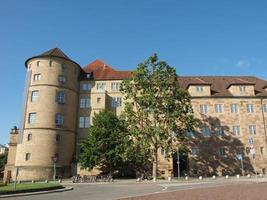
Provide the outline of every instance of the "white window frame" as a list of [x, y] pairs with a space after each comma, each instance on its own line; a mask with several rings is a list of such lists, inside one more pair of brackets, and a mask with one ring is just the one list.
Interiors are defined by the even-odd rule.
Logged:
[[240, 136], [241, 134], [241, 130], [239, 125], [234, 125], [236, 126], [232, 126], [233, 135], [236, 136]]
[[119, 82], [112, 82], [111, 85], [111, 90], [114, 91], [120, 91], [121, 83]]
[[202, 86], [196, 86], [196, 91], [200, 93], [204, 92], [204, 87]]
[[32, 112], [28, 114], [28, 124], [34, 124], [36, 121], [36, 112]]
[[249, 125], [249, 135], [251, 136], [256, 135], [257, 131], [257, 129], [256, 125]]
[[58, 104], [65, 104], [65, 93], [62, 91], [58, 91], [60, 92], [57, 92], [56, 100]]
[[96, 90], [99, 92], [104, 92], [105, 90], [106, 83], [102, 82], [101, 83], [97, 83], [96, 86]]
[[42, 80], [41, 79], [41, 74], [34, 74], [33, 76], [33, 80], [36, 81]]
[[200, 104], [200, 113], [206, 115], [208, 114], [208, 105], [206, 104]]
[[39, 91], [37, 90], [35, 90], [31, 92], [31, 102], [36, 102], [38, 99], [39, 95]]
[[239, 86], [239, 89], [241, 93], [245, 93], [246, 91], [246, 86]]
[[266, 112], [267, 112], [267, 104], [263, 104], [263, 111]]
[[90, 98], [81, 98], [80, 101], [80, 108], [89, 108], [90, 106]]
[[80, 115], [79, 122], [79, 128], [89, 128], [90, 126], [90, 116], [85, 116], [87, 117], [81, 116]]
[[231, 113], [238, 113], [239, 112], [239, 108], [237, 103], [234, 103], [230, 104], [230, 107]]
[[254, 105], [252, 104], [246, 104], [247, 112], [250, 113], [254, 113]]
[[64, 115], [60, 113], [56, 113], [55, 118], [55, 122], [56, 126], [62, 126], [64, 123]]
[[223, 104], [216, 104], [214, 105], [215, 113], [223, 113]]

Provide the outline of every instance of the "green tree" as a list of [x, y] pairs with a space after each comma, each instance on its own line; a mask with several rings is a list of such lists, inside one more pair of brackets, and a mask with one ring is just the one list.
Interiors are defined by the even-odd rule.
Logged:
[[0, 157], [0, 172], [4, 171], [5, 165], [7, 161], [7, 154], [1, 154]]
[[121, 89], [126, 101], [123, 115], [128, 125], [129, 131], [142, 148], [149, 148], [153, 162], [153, 177], [157, 178], [158, 151], [161, 147], [165, 150], [166, 154], [170, 156], [173, 152], [176, 144], [183, 145], [183, 141], [185, 141], [185, 134], [186, 130], [192, 129], [194, 124], [193, 112], [188, 92], [180, 87], [177, 80], [177, 76], [175, 68], [171, 67], [164, 61], [159, 61], [157, 56], [155, 53], [143, 63], [139, 64], [136, 71], [134, 71], [131, 78], [123, 81]]
[[91, 170], [95, 167], [99, 167], [103, 170], [107, 170], [112, 174], [115, 170], [119, 169], [123, 162], [125, 162], [128, 158], [128, 146], [130, 146], [131, 140], [123, 122], [123, 121], [118, 118], [115, 113], [107, 110], [103, 110], [94, 116], [93, 120], [93, 124], [90, 128], [88, 136], [85, 140], [81, 145], [81, 153], [79, 159], [82, 168]]

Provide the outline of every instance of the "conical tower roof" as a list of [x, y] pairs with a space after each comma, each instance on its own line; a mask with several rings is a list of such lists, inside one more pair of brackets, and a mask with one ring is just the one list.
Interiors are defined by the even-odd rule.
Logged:
[[41, 53], [41, 54], [30, 58], [25, 61], [25, 65], [27, 68], [27, 62], [32, 59], [34, 58], [45, 57], [49, 58], [53, 57], [62, 58], [69, 61], [74, 63], [80, 67], [81, 68], [79, 64], [69, 58], [61, 49], [57, 48], [53, 48], [43, 53]]

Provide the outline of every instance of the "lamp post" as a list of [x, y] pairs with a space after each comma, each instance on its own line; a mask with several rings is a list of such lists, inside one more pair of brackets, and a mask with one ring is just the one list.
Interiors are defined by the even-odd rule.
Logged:
[[54, 173], [53, 177], [54, 183], [56, 180], [56, 164], [58, 160], [58, 154], [55, 154], [55, 155], [51, 157], [51, 158], [53, 162]]
[[180, 177], [180, 164], [179, 159], [180, 161], [179, 150], [179, 144], [177, 147], [177, 169], [178, 175], [177, 173], [178, 176], [178, 180]]

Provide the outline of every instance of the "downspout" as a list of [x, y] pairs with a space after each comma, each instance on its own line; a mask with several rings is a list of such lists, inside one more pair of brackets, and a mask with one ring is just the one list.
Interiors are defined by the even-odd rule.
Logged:
[[266, 145], [267, 147], [267, 136], [266, 123], [264, 114], [263, 103], [263, 98], [261, 98], [261, 108], [263, 120], [264, 128], [265, 139]]

